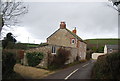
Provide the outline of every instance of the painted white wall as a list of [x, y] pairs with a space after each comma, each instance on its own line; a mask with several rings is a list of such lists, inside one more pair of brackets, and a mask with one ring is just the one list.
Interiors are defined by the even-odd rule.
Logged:
[[93, 53], [92, 55], [92, 59], [97, 59], [98, 57], [98, 56], [106, 54], [104, 53]]
[[104, 51], [105, 55], [107, 52], [107, 46], [105, 44]]

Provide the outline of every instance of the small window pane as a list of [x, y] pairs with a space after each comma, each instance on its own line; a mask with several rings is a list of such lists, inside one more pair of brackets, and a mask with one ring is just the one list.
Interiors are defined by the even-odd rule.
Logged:
[[56, 49], [53, 45], [52, 48], [52, 53], [56, 53]]
[[75, 42], [75, 39], [72, 39], [72, 44], [76, 43]]

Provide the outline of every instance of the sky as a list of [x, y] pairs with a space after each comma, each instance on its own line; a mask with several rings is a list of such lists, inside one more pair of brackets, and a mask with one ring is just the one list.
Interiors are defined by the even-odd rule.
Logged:
[[23, 16], [21, 16], [18, 18], [21, 22], [20, 21], [19, 26], [13, 27], [12, 30], [9, 30], [5, 33], [10, 32], [14, 33], [13, 34], [19, 42], [28, 43], [35, 43], [39, 44], [45, 42], [46, 42], [46, 38], [48, 37], [58, 29], [61, 21], [65, 21], [67, 26], [65, 27], [68, 29], [72, 31], [76, 26], [77, 31], [77, 35], [83, 39], [83, 40], [87, 39], [100, 38], [118, 38], [118, 12], [111, 7], [110, 7], [106, 5], [111, 5], [111, 3], [103, 1], [99, 2], [95, 1], [95, 0], [91, 2], [86, 2], [86, 0], [83, 2], [74, 2], [70, 1], [72, 2], [66, 0], [66, 2], [56, 2], [52, 1], [54, 2], [26, 2], [24, 3], [29, 6], [28, 9], [28, 13]]

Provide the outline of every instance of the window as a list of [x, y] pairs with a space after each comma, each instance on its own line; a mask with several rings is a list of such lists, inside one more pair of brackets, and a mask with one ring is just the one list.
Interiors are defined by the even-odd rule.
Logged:
[[55, 54], [56, 54], [56, 50], [55, 46], [52, 46], [52, 53]]
[[114, 52], [112, 51], [114, 50], [110, 49], [110, 53]]
[[73, 45], [75, 43], [75, 39], [72, 39], [71, 42]]

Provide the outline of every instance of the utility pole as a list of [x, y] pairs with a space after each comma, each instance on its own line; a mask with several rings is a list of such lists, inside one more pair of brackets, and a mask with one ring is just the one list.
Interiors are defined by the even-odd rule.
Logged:
[[35, 45], [35, 40], [33, 41], [34, 43]]
[[28, 45], [27, 46], [29, 50], [29, 36], [28, 38]]
[[98, 39], [97, 41], [97, 52], [98, 50]]
[[29, 42], [29, 36], [28, 38], [28, 44]]

